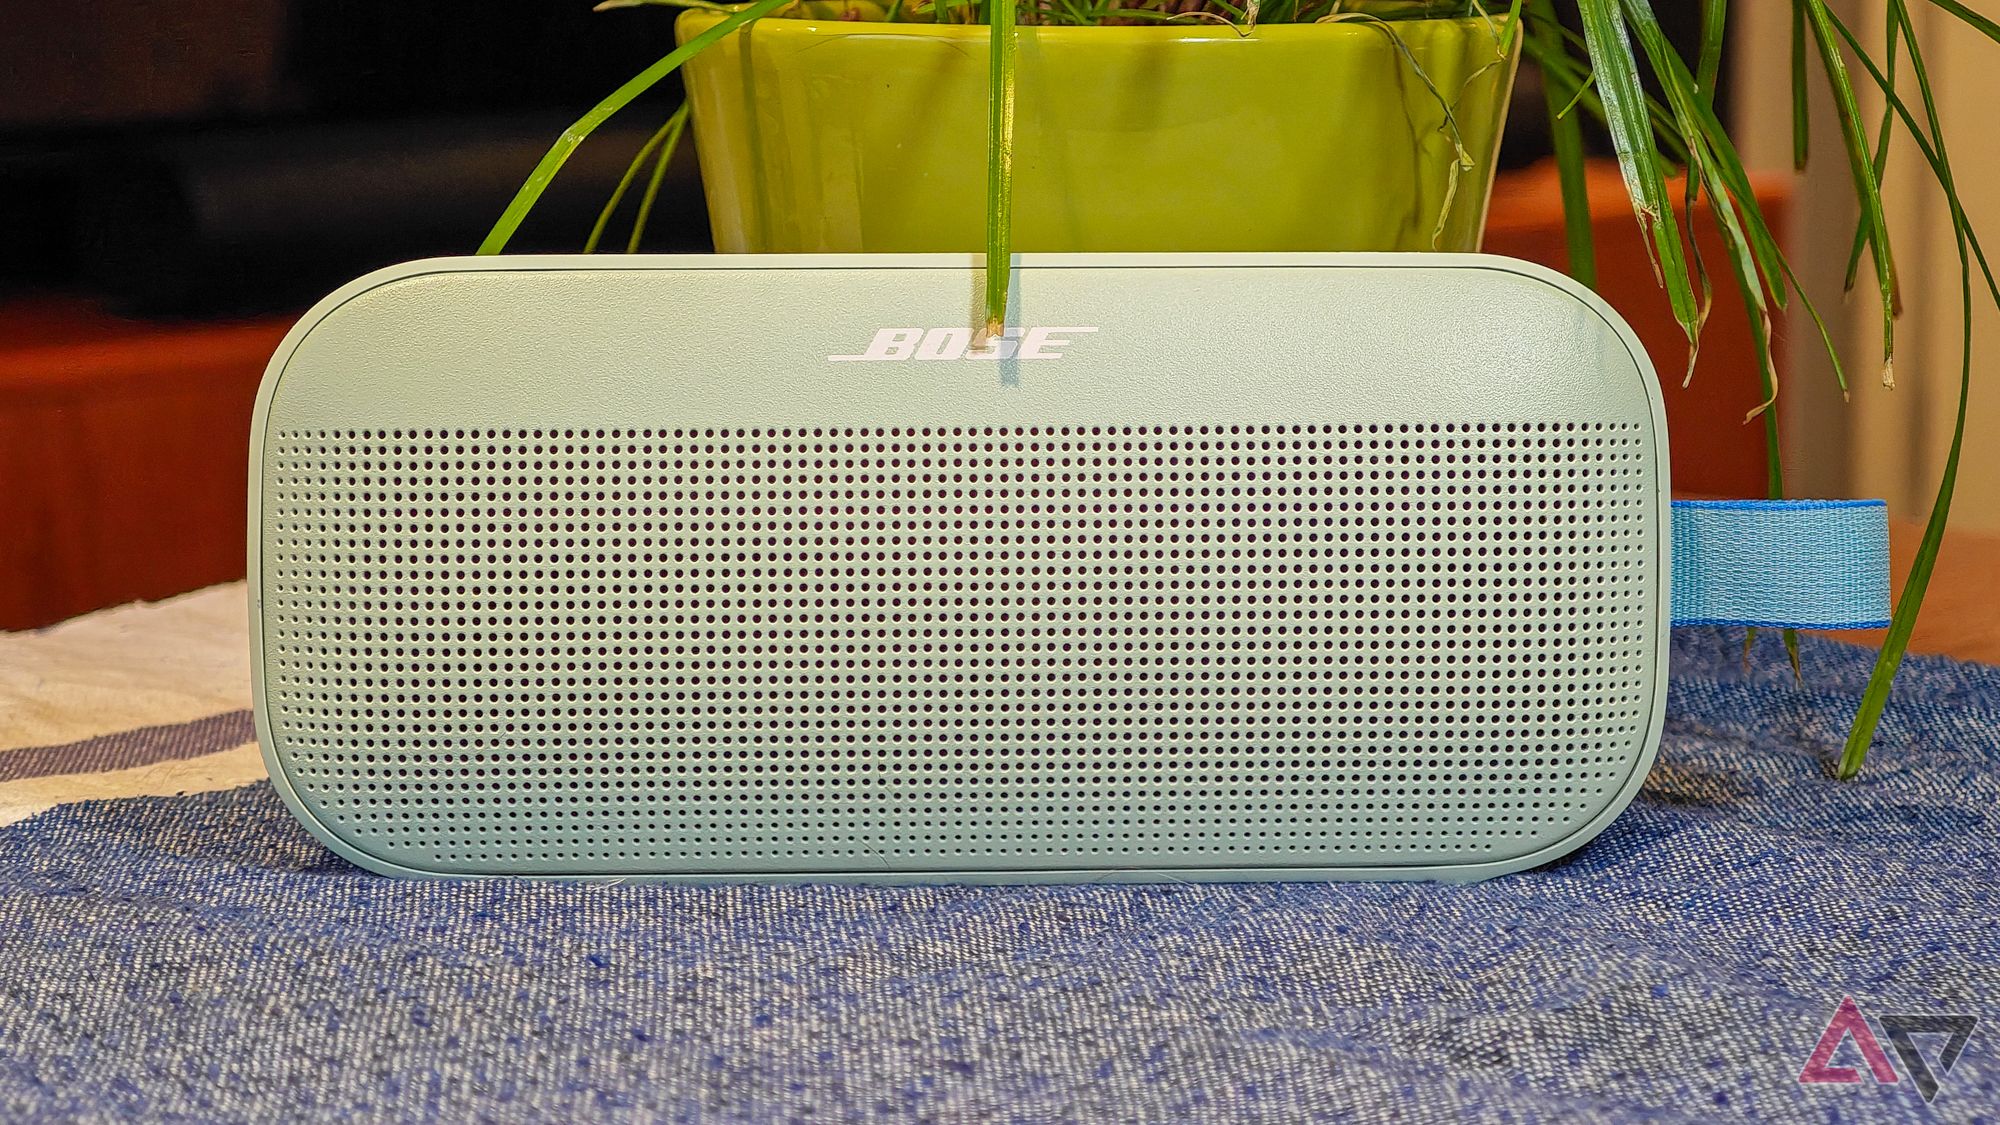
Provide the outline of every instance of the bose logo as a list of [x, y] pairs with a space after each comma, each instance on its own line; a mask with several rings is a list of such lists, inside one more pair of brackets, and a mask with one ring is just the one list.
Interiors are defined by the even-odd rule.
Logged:
[[1072, 336], [1097, 332], [1097, 327], [1058, 327], [1007, 328], [1001, 338], [989, 341], [987, 348], [972, 348], [973, 331], [968, 327], [944, 328], [884, 328], [877, 331], [867, 350], [859, 354], [827, 356], [828, 360], [837, 362], [921, 360], [925, 361], [966, 359], [985, 360], [1017, 358], [1023, 360], [1057, 360], [1063, 357], [1062, 349], [1073, 342]]

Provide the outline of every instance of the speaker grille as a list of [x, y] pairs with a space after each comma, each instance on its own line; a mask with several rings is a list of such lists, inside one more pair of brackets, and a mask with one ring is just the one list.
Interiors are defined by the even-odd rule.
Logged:
[[836, 873], [1364, 866], [1469, 862], [1522, 855], [1570, 834], [1613, 798], [1647, 737], [1658, 592], [1650, 448], [1637, 424], [1494, 422], [1482, 424], [672, 430], [275, 431], [267, 447], [262, 564], [266, 704], [274, 751], [300, 798], [331, 831], [382, 860], [434, 871]]

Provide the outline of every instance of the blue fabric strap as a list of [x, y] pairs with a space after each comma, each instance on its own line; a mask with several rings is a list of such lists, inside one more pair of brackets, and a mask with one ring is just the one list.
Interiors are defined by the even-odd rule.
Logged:
[[1886, 504], [1879, 500], [1673, 501], [1672, 505], [1672, 624], [1821, 629], [1876, 628], [1890, 624], [1889, 557]]

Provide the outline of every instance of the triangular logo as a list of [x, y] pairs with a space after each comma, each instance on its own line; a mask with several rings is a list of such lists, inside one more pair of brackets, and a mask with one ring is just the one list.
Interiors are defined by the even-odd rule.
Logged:
[[[1945, 1015], [1885, 1014], [1879, 1018], [1883, 1029], [1925, 1101], [1929, 1103], [1935, 1099], [1941, 1082], [1950, 1072], [1962, 1054], [1977, 1023], [1976, 1017], [1968, 1015]], [[1935, 1071], [1918, 1049], [1912, 1037], [1919, 1034], [1946, 1035], [1947, 1039], [1936, 1060]]]
[[1878, 1084], [1892, 1084], [1899, 1081], [1899, 1076], [1851, 997], [1844, 996], [1797, 1079], [1802, 1084], [1853, 1084], [1861, 1081], [1857, 1068], [1831, 1065], [1843, 1038], [1852, 1038]]

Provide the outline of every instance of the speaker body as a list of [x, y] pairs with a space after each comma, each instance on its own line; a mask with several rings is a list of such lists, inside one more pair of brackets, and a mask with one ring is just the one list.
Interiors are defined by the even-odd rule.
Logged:
[[275, 786], [311, 832], [356, 864], [399, 875], [930, 881], [1477, 879], [1546, 862], [1592, 838], [1630, 801], [1651, 764], [1661, 731], [1669, 609], [1668, 455], [1658, 386], [1641, 346], [1613, 312], [1571, 280], [1529, 264], [1475, 255], [1026, 256], [1008, 342], [972, 350], [981, 268], [971, 257], [599, 257], [454, 259], [407, 263], [353, 282], [310, 311], [275, 354], [258, 398], [252, 441], [249, 559], [256, 722]]

